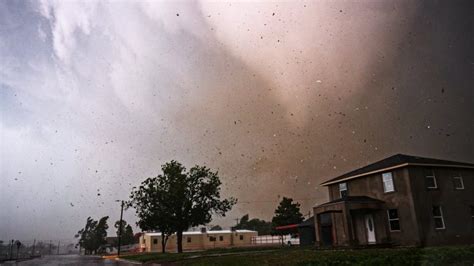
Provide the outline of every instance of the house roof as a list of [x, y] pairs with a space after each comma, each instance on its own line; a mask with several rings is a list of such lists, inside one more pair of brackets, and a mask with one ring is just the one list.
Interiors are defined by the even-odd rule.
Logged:
[[311, 216], [311, 217], [302, 222], [303, 223], [298, 224], [298, 227], [313, 227], [314, 225], [314, 216]]
[[397, 154], [392, 156], [368, 165], [344, 174], [329, 180], [321, 184], [325, 186], [332, 184], [359, 177], [375, 173], [389, 170], [406, 166], [410, 165], [419, 166], [429, 166], [446, 167], [469, 168], [474, 168], [474, 164], [470, 163], [460, 162], [445, 160], [414, 156], [402, 154]]

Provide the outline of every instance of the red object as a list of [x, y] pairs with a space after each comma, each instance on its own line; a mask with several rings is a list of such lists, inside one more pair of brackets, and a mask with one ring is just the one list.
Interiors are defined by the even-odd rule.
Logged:
[[280, 226], [275, 227], [276, 230], [283, 230], [297, 228], [298, 226], [298, 224], [292, 224], [288, 225]]

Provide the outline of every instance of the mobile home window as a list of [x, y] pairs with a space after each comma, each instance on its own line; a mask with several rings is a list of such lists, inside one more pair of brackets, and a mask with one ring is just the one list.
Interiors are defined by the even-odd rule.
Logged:
[[394, 186], [392, 174], [393, 173], [390, 172], [382, 174], [383, 186], [384, 192], [386, 193], [395, 191], [394, 188]]
[[400, 231], [400, 225], [398, 211], [397, 209], [389, 209], [387, 212], [388, 216], [390, 231]]
[[153, 244], [158, 244], [158, 239], [154, 238], [153, 240]]
[[433, 217], [434, 221], [435, 229], [445, 229], [445, 225], [443, 216], [443, 212], [441, 206], [436, 206], [435, 204], [432, 209]]
[[192, 242], [192, 238], [191, 237], [187, 237], [187, 242], [190, 243]]
[[341, 198], [344, 198], [348, 196], [347, 183], [340, 183], [339, 186], [339, 190]]
[[224, 240], [223, 236], [219, 236], [219, 241], [223, 241]]
[[216, 238], [214, 236], [210, 236], [209, 239], [209, 241], [214, 242], [216, 241]]
[[454, 177], [453, 178], [453, 184], [455, 189], [458, 190], [463, 190], [464, 188], [464, 186], [462, 176], [456, 176]]
[[[243, 240], [244, 238], [243, 234], [242, 236], [241, 234], [239, 237], [240, 240]], [[474, 207], [470, 207], [472, 208], [473, 211], [474, 209]], [[474, 220], [474, 215], [473, 218]]]
[[426, 183], [427, 188], [432, 189], [433, 189], [437, 188], [437, 184], [435, 175], [433, 170], [432, 169], [428, 169], [430, 170], [427, 170], [425, 175]]

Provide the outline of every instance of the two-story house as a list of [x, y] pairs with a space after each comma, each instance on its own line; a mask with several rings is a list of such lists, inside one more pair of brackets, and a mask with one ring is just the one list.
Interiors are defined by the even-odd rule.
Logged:
[[474, 164], [398, 154], [326, 181], [321, 185], [328, 186], [330, 202], [314, 207], [316, 239], [317, 245], [326, 246], [347, 246], [389, 243], [396, 245], [412, 245], [416, 246], [458, 244], [474, 244]]

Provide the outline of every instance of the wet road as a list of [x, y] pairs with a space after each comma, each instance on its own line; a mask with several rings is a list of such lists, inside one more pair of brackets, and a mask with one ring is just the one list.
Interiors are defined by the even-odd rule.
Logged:
[[93, 256], [68, 255], [67, 255], [58, 255], [54, 256], [45, 256], [41, 258], [14, 263], [14, 262], [5, 263], [4, 265], [44, 265], [49, 266], [66, 265], [70, 266], [81, 265], [91, 266], [100, 265], [116, 266], [134, 265], [138, 265], [136, 264], [113, 260], [103, 259], [101, 257]]

